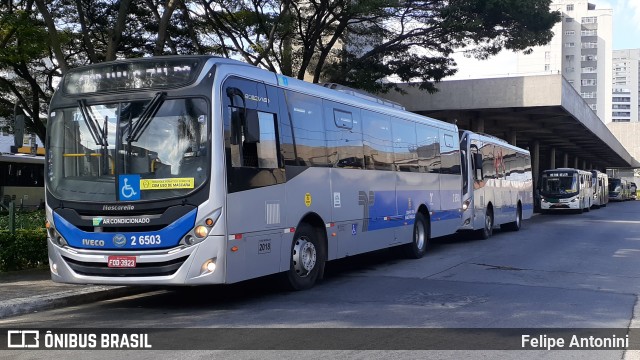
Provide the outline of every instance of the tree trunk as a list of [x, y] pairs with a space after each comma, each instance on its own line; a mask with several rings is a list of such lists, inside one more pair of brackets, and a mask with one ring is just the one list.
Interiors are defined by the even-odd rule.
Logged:
[[96, 63], [98, 61], [93, 44], [89, 36], [89, 32], [87, 28], [86, 23], [85, 14], [82, 5], [82, 0], [76, 0], [76, 7], [78, 12], [78, 16], [81, 28], [83, 42], [85, 46], [87, 52], [87, 56], [89, 57], [91, 63]]
[[[167, 33], [168, 28], [171, 17], [177, 6], [180, 0], [168, 0], [161, 18], [159, 18], [159, 27], [158, 34], [154, 51], [154, 55], [158, 56], [163, 54], [165, 43], [169, 39]], [[175, 54], [177, 50], [173, 46], [172, 52]], [[154, 7], [153, 11], [157, 14], [157, 11]]]
[[61, 72], [64, 74], [68, 70], [68, 66], [62, 50], [56, 27], [53, 19], [50, 13], [43, 0], [35, 0], [36, 5], [41, 14], [42, 15], [50, 35], [51, 43], [52, 50], [60, 68]]
[[[114, 27], [111, 32], [110, 40], [108, 46], [106, 57], [105, 61], [111, 61], [116, 59], [116, 53], [120, 43], [124, 29], [126, 20], [129, 10], [131, 0], [121, 0], [118, 15], [117, 21]], [[36, 0], [41, 1], [43, 0]]]

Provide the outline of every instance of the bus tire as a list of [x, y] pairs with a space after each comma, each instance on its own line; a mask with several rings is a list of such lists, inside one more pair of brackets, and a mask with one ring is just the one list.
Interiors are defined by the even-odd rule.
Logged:
[[291, 246], [290, 257], [290, 268], [286, 273], [287, 284], [290, 289], [295, 290], [304, 290], [313, 287], [320, 276], [323, 268], [324, 270], [325, 252], [324, 247], [319, 232], [313, 227], [306, 223], [302, 223], [296, 230]]
[[477, 231], [480, 238], [484, 240], [487, 239], [492, 236], [494, 220], [493, 219], [493, 213], [492, 208], [487, 208], [485, 215], [485, 219], [484, 226], [483, 228]]
[[517, 206], [516, 216], [516, 220], [513, 222], [508, 223], [501, 225], [501, 228], [507, 230], [514, 231], [518, 231], [521, 229], [522, 217], [522, 210], [521, 205], [519, 202]]
[[422, 213], [418, 212], [416, 215], [414, 225], [412, 242], [404, 245], [402, 248], [406, 257], [413, 259], [417, 259], [422, 258], [425, 254], [429, 245], [429, 228], [425, 217]]

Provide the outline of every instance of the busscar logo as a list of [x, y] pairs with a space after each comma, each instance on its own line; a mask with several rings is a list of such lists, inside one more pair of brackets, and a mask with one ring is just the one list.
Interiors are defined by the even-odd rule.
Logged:
[[38, 330], [9, 330], [7, 335], [8, 343], [7, 348], [38, 348], [40, 335]]
[[126, 211], [135, 210], [135, 206], [133, 205], [103, 205], [102, 210], [109, 211]]

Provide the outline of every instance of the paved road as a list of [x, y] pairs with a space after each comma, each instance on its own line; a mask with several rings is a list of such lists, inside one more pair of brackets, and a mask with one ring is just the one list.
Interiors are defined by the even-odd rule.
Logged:
[[[208, 328], [212, 327], [305, 328], [357, 328], [361, 327], [400, 328], [617, 328], [640, 327], [633, 318], [640, 287], [640, 202], [611, 203], [607, 208], [580, 214], [539, 215], [526, 222], [520, 232], [495, 232], [491, 239], [483, 241], [463, 236], [454, 236], [435, 240], [428, 256], [420, 260], [405, 260], [389, 250], [331, 264], [324, 282], [307, 292], [285, 292], [272, 289], [274, 282], [268, 278], [226, 287], [216, 286], [160, 290], [152, 293], [22, 316], [0, 321], [0, 327], [7, 328], [13, 326], [47, 328], [72, 327]], [[416, 358], [426, 356], [455, 359], [471, 356], [475, 358], [632, 359], [636, 352], [610, 351], [542, 351], [486, 351], [478, 352], [436, 351], [427, 353], [416, 351], [345, 351], [291, 351], [287, 352], [187, 351], [178, 353], [181, 358], [210, 358], [211, 354], [226, 358], [302, 358]], [[38, 355], [45, 357], [51, 353], [4, 352], [0, 358], [28, 359]], [[125, 352], [128, 359], [145, 359], [170, 354], [146, 351]], [[113, 354], [104, 351], [91, 353], [91, 359], [112, 358]], [[65, 358], [88, 358], [88, 353], [66, 352]]]

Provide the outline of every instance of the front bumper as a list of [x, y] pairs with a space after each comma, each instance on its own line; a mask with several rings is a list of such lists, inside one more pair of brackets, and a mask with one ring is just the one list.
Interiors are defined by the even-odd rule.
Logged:
[[[48, 239], [49, 260], [51, 271], [52, 280], [56, 282], [88, 284], [129, 285], [178, 285], [217, 284], [226, 283], [225, 262], [226, 240], [224, 236], [208, 236], [205, 240], [193, 246], [151, 251], [107, 251], [85, 250], [55, 245], [52, 240]], [[136, 256], [136, 268], [111, 268], [107, 266], [108, 257], [113, 255], [126, 256]], [[215, 261], [215, 269], [212, 273], [202, 266], [212, 259]]]

